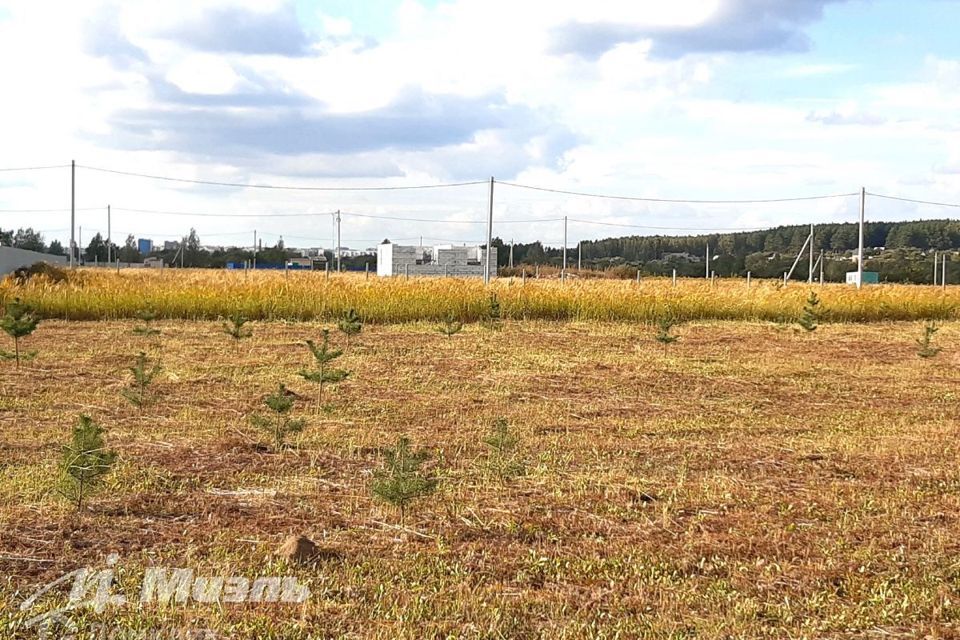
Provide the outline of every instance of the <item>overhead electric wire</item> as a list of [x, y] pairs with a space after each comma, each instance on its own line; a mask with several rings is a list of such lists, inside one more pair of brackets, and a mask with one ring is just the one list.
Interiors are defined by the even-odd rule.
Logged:
[[[67, 208], [65, 209], [0, 209], [0, 214], [5, 213], [66, 213], [71, 211], [71, 209]], [[95, 208], [78, 208], [73, 210], [78, 212], [85, 211], [104, 211], [106, 207], [97, 207]]]
[[18, 167], [0, 168], [0, 172], [8, 172], [29, 171], [42, 170], [55, 169], [68, 168], [72, 165], [66, 164], [68, 165], [52, 165], [40, 166]]
[[674, 227], [642, 225], [583, 220], [585, 219], [568, 218], [568, 221], [589, 224], [607, 226], [635, 228], [674, 231], [699, 231], [703, 232], [720, 231], [746, 232], [763, 230], [771, 227], [735, 228], [720, 228], [716, 227], [710, 228]]
[[254, 184], [207, 180], [191, 179], [140, 173], [78, 164], [78, 168], [112, 174], [173, 182], [242, 188], [285, 190], [322, 191], [390, 191], [450, 188], [486, 184], [488, 181], [478, 181], [424, 185], [373, 186], [363, 187], [332, 187]]
[[909, 198], [885, 195], [870, 192], [866, 192], [867, 195], [884, 199], [929, 205], [956, 208], [960, 208], [960, 203], [948, 203], [932, 201], [928, 201]]
[[837, 194], [784, 198], [768, 199], [724, 200], [677, 199], [665, 198], [637, 197], [574, 191], [534, 186], [502, 181], [496, 181], [496, 183], [517, 188], [576, 196], [632, 201], [690, 204], [759, 204], [817, 200], [856, 196], [860, 193]]

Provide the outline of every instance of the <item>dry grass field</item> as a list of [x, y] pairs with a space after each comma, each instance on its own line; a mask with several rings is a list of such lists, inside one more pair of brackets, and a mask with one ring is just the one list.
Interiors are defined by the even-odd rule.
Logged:
[[[312, 592], [304, 604], [200, 604], [141, 609], [136, 604], [72, 612], [83, 637], [149, 637], [159, 629], [210, 629], [220, 638], [684, 638], [955, 637], [960, 631], [960, 562], [959, 325], [947, 322], [936, 337], [944, 352], [926, 361], [915, 354], [923, 323], [830, 324], [806, 335], [793, 325], [755, 322], [690, 322], [676, 328], [680, 339], [664, 353], [647, 324], [507, 321], [499, 332], [474, 324], [448, 339], [431, 323], [367, 326], [339, 362], [353, 374], [329, 393], [329, 407], [314, 416], [314, 388], [296, 375], [310, 360], [302, 340], [320, 336], [320, 322], [255, 322], [252, 337], [235, 349], [216, 321], [163, 320], [159, 339], [133, 335], [133, 320], [71, 322], [47, 319], [24, 343], [40, 354], [17, 373], [12, 362], [0, 363], [0, 638], [38, 637], [21, 629], [20, 603], [43, 584], [82, 566], [103, 567], [109, 554], [120, 555], [116, 589], [134, 602], [146, 566], [189, 567], [203, 575], [296, 575]], [[53, 492], [60, 447], [81, 412], [106, 427], [108, 444], [120, 453], [115, 471], [81, 514]], [[429, 450], [440, 489], [414, 505], [402, 530], [396, 511], [370, 496], [371, 473], [400, 433]], [[295, 413], [310, 422], [288, 450], [275, 454], [247, 419], [280, 381], [300, 396]], [[162, 361], [155, 400], [141, 414], [120, 395], [136, 352], [143, 350]], [[489, 448], [481, 440], [500, 416], [518, 433], [523, 472], [503, 480], [491, 471]], [[292, 564], [277, 554], [289, 534], [307, 535], [324, 551], [313, 565]], [[98, 622], [131, 635], [96, 636], [90, 626]]]

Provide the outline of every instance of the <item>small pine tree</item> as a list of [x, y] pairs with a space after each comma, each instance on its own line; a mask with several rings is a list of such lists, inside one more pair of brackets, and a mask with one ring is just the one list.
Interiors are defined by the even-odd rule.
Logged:
[[488, 307], [484, 315], [483, 322], [484, 326], [491, 330], [498, 330], [502, 328], [502, 310], [497, 296], [494, 292], [490, 294]]
[[139, 326], [134, 327], [133, 332], [135, 335], [147, 337], [159, 335], [161, 330], [152, 327], [151, 323], [159, 316], [156, 312], [150, 309], [139, 310], [135, 315], [143, 324]]
[[491, 468], [501, 481], [523, 472], [523, 465], [517, 461], [517, 450], [519, 442], [519, 437], [510, 431], [508, 421], [503, 418], [499, 418], [494, 421], [490, 433], [482, 440], [490, 449], [488, 462]]
[[654, 339], [663, 346], [663, 352], [665, 356], [669, 345], [679, 340], [679, 337], [671, 334], [671, 331], [674, 326], [674, 321], [668, 317], [659, 318], [657, 325], [658, 329]]
[[917, 353], [919, 357], [926, 359], [934, 357], [943, 349], [938, 346], [934, 346], [932, 342], [935, 335], [940, 329], [932, 322], [926, 325], [924, 329], [924, 333], [922, 337], [916, 341], [919, 346]]
[[455, 318], [454, 314], [450, 314], [438, 328], [439, 332], [445, 335], [449, 338], [458, 333], [463, 329], [463, 323]]
[[116, 462], [116, 453], [105, 448], [102, 428], [93, 422], [89, 416], [81, 415], [78, 423], [73, 429], [71, 443], [63, 447], [59, 488], [59, 493], [75, 504], [78, 511], [82, 509], [84, 499], [94, 491]]
[[395, 447], [385, 450], [385, 462], [382, 469], [375, 471], [371, 490], [376, 497], [398, 508], [400, 512], [401, 527], [405, 526], [405, 516], [408, 505], [418, 498], [429, 495], [435, 491], [438, 484], [438, 480], [422, 472], [420, 468], [429, 457], [428, 451], [412, 451], [409, 438], [400, 437]]
[[122, 395], [142, 412], [142, 410], [147, 401], [147, 389], [161, 369], [159, 363], [149, 368], [149, 360], [145, 352], [140, 352], [137, 357], [134, 365], [128, 369], [132, 374], [134, 379], [131, 388], [122, 390]]
[[235, 312], [227, 318], [227, 322], [223, 323], [223, 331], [233, 339], [236, 348], [238, 349], [241, 341], [252, 336], [252, 330], [244, 327], [250, 320], [238, 312]]
[[811, 333], [817, 329], [821, 318], [820, 305], [820, 300], [815, 292], [811, 291], [808, 297], [801, 316], [797, 323], [806, 331]]
[[287, 434], [302, 432], [306, 425], [306, 420], [289, 418], [289, 414], [294, 404], [294, 395], [288, 391], [284, 384], [279, 384], [277, 391], [265, 397], [264, 404], [273, 412], [273, 416], [253, 415], [250, 421], [257, 427], [267, 432], [273, 437], [275, 450], [279, 452], [284, 447]]
[[13, 354], [0, 350], [0, 358], [7, 359], [15, 359], [18, 370], [22, 359], [31, 359], [36, 355], [36, 351], [21, 353], [20, 346], [20, 339], [33, 333], [39, 323], [39, 319], [28, 305], [24, 304], [18, 298], [6, 305], [5, 315], [0, 318], [0, 328], [14, 339], [15, 349]]
[[339, 321], [337, 325], [338, 329], [347, 336], [347, 344], [349, 347], [351, 337], [357, 335], [362, 331], [363, 323], [360, 317], [352, 307]]
[[301, 370], [299, 373], [305, 380], [319, 384], [319, 390], [316, 402], [316, 413], [318, 413], [321, 405], [324, 384], [335, 384], [341, 382], [349, 376], [349, 372], [339, 369], [331, 368], [330, 364], [342, 355], [343, 351], [330, 348], [329, 339], [329, 330], [323, 329], [323, 343], [318, 347], [315, 342], [307, 339], [306, 344], [314, 357], [316, 368], [312, 370]]

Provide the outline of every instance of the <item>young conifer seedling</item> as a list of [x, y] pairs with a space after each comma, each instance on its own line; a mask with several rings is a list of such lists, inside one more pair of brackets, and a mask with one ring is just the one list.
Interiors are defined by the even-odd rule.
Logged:
[[463, 329], [463, 323], [457, 319], [453, 314], [450, 314], [438, 328], [439, 332], [445, 335], [449, 338], [458, 333]]
[[161, 369], [160, 364], [155, 364], [151, 369], [148, 357], [145, 352], [140, 352], [137, 357], [133, 366], [128, 369], [133, 374], [133, 381], [131, 388], [122, 390], [121, 392], [123, 396], [141, 411], [147, 402], [147, 389]]
[[136, 318], [142, 322], [142, 325], [134, 327], [133, 332], [135, 335], [147, 337], [156, 336], [160, 334], [160, 330], [153, 327], [151, 324], [157, 317], [157, 313], [149, 308], [144, 310], [141, 310], [136, 313]]
[[273, 438], [275, 451], [280, 452], [284, 446], [287, 435], [302, 432], [307, 423], [305, 419], [295, 419], [288, 416], [294, 405], [294, 396], [283, 384], [279, 384], [277, 391], [264, 397], [264, 403], [274, 414], [270, 416], [255, 415], [251, 417], [251, 421], [254, 425], [270, 434]]
[[15, 349], [13, 354], [0, 350], [0, 359], [14, 359], [16, 364], [18, 370], [22, 359], [31, 359], [37, 355], [35, 351], [22, 353], [20, 347], [20, 339], [33, 333], [39, 323], [39, 319], [30, 307], [18, 299], [6, 304], [5, 316], [0, 317], [0, 328], [14, 340]]
[[318, 384], [319, 388], [316, 403], [316, 413], [319, 413], [321, 404], [324, 384], [336, 384], [348, 377], [349, 372], [331, 367], [331, 363], [343, 354], [342, 350], [331, 349], [329, 342], [329, 330], [323, 329], [323, 342], [319, 346], [313, 341], [307, 339], [306, 343], [314, 358], [315, 369], [310, 370], [304, 369], [299, 372], [304, 379]]
[[421, 470], [422, 465], [430, 457], [426, 450], [412, 451], [409, 438], [400, 437], [395, 447], [386, 450], [384, 466], [375, 472], [371, 490], [376, 497], [398, 508], [400, 512], [400, 525], [405, 528], [405, 517], [408, 506], [416, 499], [429, 495], [435, 491], [439, 481]]
[[362, 321], [355, 309], [351, 308], [339, 321], [337, 325], [338, 329], [347, 336], [347, 346], [350, 346], [351, 337], [357, 335], [362, 331], [363, 325]]
[[502, 310], [497, 295], [491, 292], [487, 309], [483, 319], [483, 323], [486, 328], [496, 331], [502, 329]]
[[943, 348], [933, 345], [933, 338], [939, 329], [933, 322], [926, 324], [924, 329], [924, 333], [922, 337], [916, 341], [919, 346], [917, 353], [919, 357], [926, 359], [935, 357]]
[[238, 349], [241, 341], [252, 336], [252, 331], [244, 326], [250, 321], [238, 311], [228, 317], [227, 321], [223, 325], [223, 331], [233, 339], [236, 348]]
[[821, 318], [820, 305], [820, 300], [813, 290], [808, 297], [801, 316], [797, 323], [807, 332], [812, 332], [817, 329]]
[[102, 482], [105, 475], [110, 472], [116, 460], [116, 453], [105, 448], [102, 428], [93, 422], [89, 416], [81, 415], [78, 424], [74, 427], [70, 444], [63, 447], [60, 475], [59, 493], [74, 504], [79, 512], [82, 508], [85, 498], [95, 491]]
[[663, 346], [663, 350], [664, 356], [666, 356], [668, 347], [671, 344], [679, 340], [679, 337], [671, 334], [675, 322], [670, 317], [663, 317], [658, 320], [657, 328], [657, 332], [655, 335], [655, 340]]
[[503, 418], [499, 418], [494, 421], [490, 433], [482, 440], [489, 448], [489, 465], [501, 482], [508, 478], [521, 474], [524, 466], [517, 460], [517, 450], [520, 438], [510, 430], [508, 421]]

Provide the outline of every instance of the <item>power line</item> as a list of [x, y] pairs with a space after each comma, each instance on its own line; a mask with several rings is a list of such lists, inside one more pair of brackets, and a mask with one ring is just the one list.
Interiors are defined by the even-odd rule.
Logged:
[[737, 231], [741, 232], [762, 230], [768, 227], [740, 228], [703, 228], [681, 227], [672, 227], [619, 223], [615, 223], [569, 218], [569, 222], [576, 222], [595, 225], [659, 230], [678, 231], [699, 231], [703, 232], [720, 231]]
[[45, 170], [54, 169], [69, 168], [71, 165], [48, 165], [46, 166], [15, 167], [5, 168], [0, 168], [0, 172], [11, 172], [28, 171]]
[[707, 200], [636, 197], [573, 191], [527, 185], [501, 181], [497, 181], [498, 184], [524, 189], [577, 196], [632, 201], [670, 203], [693, 204], [755, 204], [789, 202], [816, 200], [856, 196], [860, 193], [852, 193], [812, 196], [771, 199], [735, 200]]
[[[71, 209], [1, 209], [0, 213], [66, 213], [71, 211]], [[106, 207], [97, 207], [95, 208], [78, 208], [74, 211], [103, 211]]]
[[450, 188], [486, 184], [486, 181], [479, 181], [423, 185], [357, 187], [326, 187], [259, 184], [249, 184], [173, 177], [139, 173], [77, 164], [77, 167], [93, 171], [133, 177], [174, 182], [228, 187], [282, 190], [327, 191], [335, 192], [340, 191], [390, 191]]
[[948, 203], [922, 200], [893, 196], [877, 194], [878, 193], [867, 192], [867, 195], [883, 199], [922, 204], [955, 208], [960, 208], [960, 204], [956, 203]]

